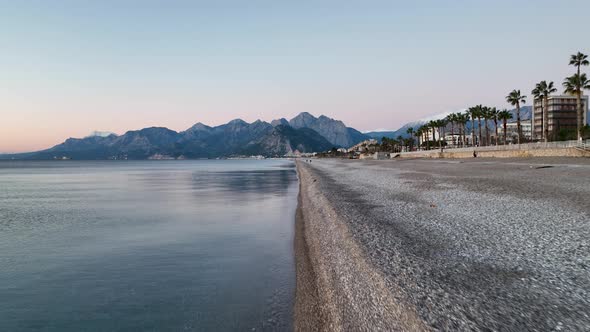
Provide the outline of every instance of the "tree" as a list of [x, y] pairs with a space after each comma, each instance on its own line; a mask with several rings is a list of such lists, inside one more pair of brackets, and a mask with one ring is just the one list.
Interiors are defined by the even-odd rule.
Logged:
[[452, 145], [455, 146], [455, 135], [454, 137], [455, 131], [454, 132], [455, 126], [455, 124], [457, 120], [457, 115], [454, 113], [450, 113], [452, 114], [447, 115], [446, 120], [451, 125], [451, 129]]
[[429, 128], [426, 123], [425, 125], [421, 126], [419, 130], [421, 132], [422, 136], [422, 140], [423, 142], [422, 144], [423, 146], [425, 141], [427, 150], [429, 150], [429, 140], [427, 139], [428, 137]]
[[440, 119], [433, 122], [435, 122], [435, 125], [439, 131], [439, 148], [441, 149], [441, 153], [442, 151], [443, 145], [442, 147], [442, 142], [444, 139], [444, 130], [447, 125], [447, 121], [444, 119]]
[[503, 124], [504, 138], [503, 144], [506, 145], [507, 141], [507, 121], [513, 118], [512, 113], [505, 109], [498, 113], [498, 119], [500, 119], [501, 120]]
[[582, 66], [586, 66], [590, 65], [590, 63], [588, 60], [588, 55], [586, 55], [580, 52], [577, 52], [579, 53], [570, 56], [570, 60], [569, 65], [572, 65], [577, 67], [577, 74], [580, 75], [580, 67]]
[[472, 141], [471, 145], [474, 146], [475, 146], [475, 119], [477, 116], [477, 111], [476, 107], [470, 107], [466, 112], [467, 117], [471, 119], [471, 141]]
[[409, 134], [411, 141], [410, 146], [410, 150], [412, 150], [414, 142], [414, 141], [413, 137], [415, 132], [414, 130], [415, 129], [411, 127], [407, 129], [406, 133]]
[[466, 125], [469, 120], [469, 119], [468, 115], [461, 113], [457, 113], [457, 121], [460, 125], [460, 137], [462, 133], [461, 147], [465, 146], [466, 142]]
[[425, 124], [422, 128], [422, 132], [424, 136], [424, 137], [423, 141], [426, 142], [426, 149], [429, 150], [430, 150], [430, 141], [429, 136], [430, 128], [426, 125]]
[[577, 136], [578, 140], [582, 140], [583, 116], [583, 112], [581, 102], [581, 98], [583, 94], [583, 90], [590, 89], [590, 82], [587, 78], [586, 74], [584, 73], [579, 75], [575, 73], [572, 77], [567, 77], [563, 83], [565, 89], [565, 93], [571, 94], [577, 97]]
[[548, 99], [551, 94], [556, 92], [557, 90], [554, 86], [554, 82], [550, 81], [552, 82], [547, 83], [544, 81], [542, 93], [544, 107], [543, 108], [543, 116], [544, 124], [543, 128], [544, 130], [545, 142], [548, 142], [549, 138], [548, 114]]
[[432, 139], [435, 145], [436, 141], [436, 132], [437, 124], [436, 120], [432, 120], [430, 121], [429, 121], [428, 125], [432, 130]]
[[498, 143], [498, 123], [500, 111], [495, 107], [494, 107], [490, 109], [490, 115], [491, 119], [494, 121], [495, 135], [495, 144], [497, 147]]
[[540, 81], [542, 82], [537, 83], [535, 87], [532, 91], [532, 95], [534, 96], [534, 100], [540, 100], [541, 102], [542, 118], [543, 138], [546, 143], [549, 137], [548, 118], [548, 97], [557, 90], [554, 86], [553, 82]]
[[446, 146], [446, 144], [445, 135], [448, 123], [447, 119], [439, 119], [441, 120], [437, 120], [439, 132], [438, 135], [438, 145], [440, 148], [440, 152], [442, 152], [443, 142], [443, 140]]
[[399, 135], [398, 134], [397, 141], [400, 146], [400, 151], [397, 152], [401, 152], [401, 147], [403, 147], [403, 145], [404, 141], [403, 136]]
[[478, 122], [478, 129], [479, 133], [478, 138], [478, 143], [481, 147], [482, 143], [482, 134], [481, 119], [483, 115], [484, 109], [485, 108], [481, 105], [477, 105], [476, 108], [476, 115]]
[[585, 79], [585, 74], [581, 74], [580, 69], [581, 66], [586, 66], [590, 65], [590, 63], [587, 58], [589, 57], [581, 52], [578, 53], [570, 56], [570, 60], [569, 65], [577, 66], [577, 74], [570, 77], [566, 78], [563, 84], [566, 89], [566, 93], [570, 93], [576, 95], [577, 99], [577, 132], [578, 140], [582, 139], [583, 116], [583, 112], [581, 104], [581, 100], [583, 92], [585, 83], [582, 76], [583, 75]]
[[488, 124], [490, 119], [491, 119], [491, 108], [486, 106], [487, 107], [483, 107], [482, 110], [481, 114], [484, 119], [485, 130], [486, 138], [486, 145], [490, 145], [490, 139], [489, 128]]
[[[537, 101], [541, 101], [542, 124], [543, 139], [545, 139], [545, 133], [544, 129], [547, 125], [545, 117], [544, 108], [542, 93], [544, 81], [541, 81], [535, 85], [535, 87], [531, 92], [531, 93], [533, 97], [533, 116], [534, 114], [535, 104]], [[533, 136], [534, 138], [534, 134], [533, 132]]]
[[420, 126], [416, 131], [415, 129], [414, 136], [416, 137], [417, 141], [418, 144], [417, 145], [419, 150], [420, 146], [420, 139], [422, 136], [422, 129]]
[[516, 107], [517, 127], [517, 140], [518, 144], [520, 144], [522, 139], [522, 132], [520, 116], [520, 105], [525, 103], [526, 101], [526, 96], [522, 95], [521, 94], [520, 90], [512, 90], [506, 97], [506, 101], [512, 105]]

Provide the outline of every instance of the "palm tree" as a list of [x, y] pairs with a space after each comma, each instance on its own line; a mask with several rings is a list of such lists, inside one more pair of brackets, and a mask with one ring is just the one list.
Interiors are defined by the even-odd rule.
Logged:
[[432, 130], [432, 138], [433, 142], [436, 142], [436, 132], [437, 124], [436, 120], [433, 120], [429, 121], [428, 125]]
[[481, 119], [483, 115], [484, 109], [485, 108], [481, 105], [477, 105], [476, 108], [476, 116], [478, 120], [478, 132], [479, 130], [478, 143], [480, 145], [482, 145], [482, 134]]
[[490, 145], [490, 141], [489, 128], [488, 123], [491, 118], [491, 108], [486, 106], [487, 107], [482, 107], [482, 110], [481, 115], [484, 119], [485, 128], [486, 138], [485, 144], [488, 145]]
[[520, 90], [513, 90], [513, 91], [509, 93], [506, 97], [507, 102], [514, 106], [516, 106], [517, 126], [518, 140], [518, 144], [520, 144], [522, 139], [522, 132], [520, 116], [520, 108], [521, 102], [523, 105], [526, 101], [526, 96], [522, 95], [521, 94]]
[[429, 150], [430, 150], [430, 141], [429, 137], [430, 129], [427, 125], [424, 125], [422, 131], [424, 135], [424, 140], [426, 143], [426, 149]]
[[497, 147], [498, 143], [498, 125], [499, 115], [500, 111], [495, 107], [494, 107], [490, 109], [490, 116], [493, 121], [494, 121], [495, 129], [495, 144]]
[[548, 97], [557, 90], [554, 86], [553, 82], [540, 81], [542, 82], [537, 83], [535, 87], [532, 91], [533, 96], [535, 101], [540, 99], [541, 103], [542, 117], [543, 138], [546, 143], [549, 137], [548, 118]]
[[531, 92], [531, 93], [533, 97], [533, 116], [534, 114], [534, 110], [536, 101], [539, 100], [541, 101], [542, 125], [543, 139], [545, 139], [545, 132], [544, 130], [547, 124], [546, 122], [544, 110], [543, 95], [542, 91], [544, 90], [545, 81], [541, 81], [535, 85], [535, 87]]
[[436, 126], [439, 131], [439, 147], [441, 150], [442, 153], [442, 141], [444, 140], [445, 134], [445, 130], [444, 130], [448, 123], [446, 119], [440, 119], [435, 121]]
[[447, 122], [451, 124], [451, 129], [452, 143], [453, 147], [455, 144], [454, 133], [454, 129], [456, 118], [454, 113], [452, 113], [448, 115], [447, 116], [445, 119]]
[[548, 114], [548, 98], [551, 94], [556, 92], [557, 90], [554, 86], [554, 82], [552, 81], [548, 83], [544, 82], [543, 80], [543, 85], [544, 89], [542, 91], [542, 95], [543, 99], [542, 103], [544, 104], [543, 111], [543, 119], [544, 123], [543, 127], [544, 131], [545, 142], [548, 142], [549, 138]]
[[507, 141], [507, 121], [513, 118], [512, 115], [512, 113], [505, 109], [505, 110], [500, 111], [498, 114], [498, 119], [502, 120], [503, 126], [504, 136], [504, 140], [503, 144], [506, 145]]
[[411, 127], [407, 129], [406, 133], [410, 136], [411, 142], [410, 146], [410, 150], [412, 149], [414, 142], [413, 137], [415, 130], [414, 132], [414, 128]]
[[582, 66], [586, 66], [590, 65], [590, 63], [587, 58], [589, 57], [581, 52], [577, 52], [579, 53], [570, 56], [570, 60], [569, 65], [572, 65], [577, 67], [577, 74], [580, 75], [580, 67]]
[[[590, 63], [588, 60], [588, 56], [580, 52], [579, 53], [570, 56], [570, 60], [569, 65], [577, 66], [577, 79], [573, 79], [571, 83], [574, 83], [574, 81], [579, 81], [576, 83], [583, 83], [581, 77], [580, 66], [586, 66], [590, 65]], [[581, 105], [581, 100], [583, 91], [582, 84], [578, 84], [579, 90], [578, 88], [576, 94], [577, 98], [577, 134], [579, 141], [582, 137], [583, 117], [583, 111]], [[566, 78], [566, 81], [570, 79], [571, 78]], [[574, 86], [570, 84], [571, 87], [575, 87]], [[564, 81], [564, 86], [566, 84]]]
[[415, 129], [414, 136], [416, 137], [417, 141], [417, 149], [420, 149], [420, 138], [421, 138], [423, 134], [422, 129], [420, 126], [416, 131]]
[[456, 144], [456, 146], [460, 146], [462, 141], [462, 125], [461, 121], [462, 113], [458, 112], [456, 114], [455, 112], [453, 116], [454, 118], [454, 122], [457, 128], [458, 134], [458, 138]]
[[425, 125], [421, 126], [419, 130], [422, 135], [423, 144], [425, 141], [426, 143], [427, 151], [429, 148], [429, 143], [427, 139], [427, 137], [429, 130], [429, 128], [426, 123]]
[[466, 125], [469, 120], [469, 116], [465, 114], [461, 113], [457, 113], [457, 121], [460, 125], [460, 136], [462, 131], [462, 133], [463, 137], [461, 141], [461, 145], [462, 147], [465, 146], [466, 142]]
[[586, 74], [584, 73], [579, 75], [575, 73], [572, 77], [568, 77], [564, 80], [563, 85], [565, 89], [565, 93], [568, 93], [577, 96], [577, 136], [578, 140], [582, 140], [582, 129], [583, 115], [581, 103], [581, 98], [583, 94], [583, 90], [590, 89], [590, 82], [587, 78]]
[[398, 142], [400, 146], [400, 151], [397, 152], [402, 152], [401, 150], [403, 147], [404, 140], [403, 137], [404, 136], [398, 135], [397, 139], [397, 143]]
[[476, 107], [470, 107], [466, 112], [466, 116], [471, 119], [471, 145], [474, 146], [475, 146], [475, 119], [477, 114], [477, 110]]

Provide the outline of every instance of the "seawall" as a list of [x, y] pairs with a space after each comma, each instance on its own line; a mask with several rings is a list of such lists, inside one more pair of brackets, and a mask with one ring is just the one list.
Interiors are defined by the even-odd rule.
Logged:
[[423, 331], [427, 329], [412, 306], [405, 305], [387, 286], [384, 278], [368, 261], [360, 248], [354, 241], [344, 220], [322, 192], [320, 187], [322, 178], [315, 173], [311, 166], [302, 161], [296, 161], [300, 184], [300, 188], [296, 218], [295, 244], [296, 266], [296, 291], [294, 313], [294, 331]]
[[[540, 149], [488, 150], [479, 150], [475, 149], [478, 157], [500, 158], [537, 157], [590, 157], [590, 152], [581, 150], [574, 148], [550, 148], [546, 149]], [[443, 152], [436, 150], [413, 152], [401, 153], [392, 155], [397, 155], [402, 158], [473, 158], [473, 150], [463, 151], [450, 149]]]

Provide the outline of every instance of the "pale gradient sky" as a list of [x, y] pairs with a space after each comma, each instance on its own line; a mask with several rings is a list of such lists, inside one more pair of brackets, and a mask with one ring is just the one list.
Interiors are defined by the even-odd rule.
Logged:
[[588, 34], [590, 1], [367, 1], [82, 1], [0, 1], [0, 152], [30, 151], [50, 147], [69, 137], [84, 137], [95, 129], [118, 133], [150, 126], [162, 126], [181, 131], [198, 121], [216, 126], [238, 117], [248, 121], [290, 118], [302, 111], [335, 117], [360, 130], [383, 128], [395, 129], [406, 122], [433, 114], [460, 109], [479, 103], [506, 108], [504, 97], [511, 89], [522, 89], [528, 96], [535, 82], [552, 79], [560, 89], [564, 77], [574, 71], [567, 65], [570, 55], [577, 51], [590, 52]]

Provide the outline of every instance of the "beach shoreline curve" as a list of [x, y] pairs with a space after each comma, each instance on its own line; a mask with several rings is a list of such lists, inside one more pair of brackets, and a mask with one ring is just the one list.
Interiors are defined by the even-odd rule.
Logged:
[[322, 193], [318, 185], [321, 179], [304, 161], [296, 161], [300, 189], [296, 217], [295, 234], [296, 290], [294, 310], [294, 331], [373, 331], [377, 330], [400, 331], [424, 331], [428, 329], [420, 319], [414, 308], [405, 304], [387, 288], [386, 283], [382, 275], [368, 263], [363, 252], [353, 239], [346, 225], [333, 207]]

